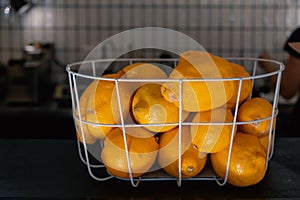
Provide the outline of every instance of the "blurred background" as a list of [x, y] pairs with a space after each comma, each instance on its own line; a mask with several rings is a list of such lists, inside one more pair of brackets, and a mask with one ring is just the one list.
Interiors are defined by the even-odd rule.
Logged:
[[[257, 57], [261, 52], [266, 51], [276, 60], [284, 62], [287, 56], [283, 50], [283, 45], [286, 39], [295, 28], [300, 25], [300, 0], [253, 0], [249, 1], [237, 0], [192, 0], [188, 1], [172, 0], [153, 0], [149, 1], [125, 0], [88, 0], [84, 1], [74, 0], [1, 0], [0, 9], [0, 127], [8, 127], [8, 132], [1, 131], [0, 137], [13, 138], [26, 137], [53, 138], [71, 138], [75, 136], [71, 112], [71, 103], [67, 75], [65, 68], [67, 64], [83, 60], [91, 50], [104, 40], [122, 31], [138, 27], [148, 26], [169, 28], [183, 33], [191, 37], [201, 44], [206, 50], [214, 54], [225, 57]], [[285, 136], [284, 127], [292, 107], [298, 96], [289, 101], [281, 99], [279, 103], [280, 113], [277, 132], [281, 136]], [[262, 92], [267, 95], [270, 88], [268, 82], [261, 84], [258, 92]], [[111, 44], [113, 48], [119, 44]], [[39, 130], [38, 126], [46, 127]]]

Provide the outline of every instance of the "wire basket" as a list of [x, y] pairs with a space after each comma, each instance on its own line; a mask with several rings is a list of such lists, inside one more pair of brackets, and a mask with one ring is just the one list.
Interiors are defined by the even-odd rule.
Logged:
[[[139, 82], [148, 83], [172, 81], [176, 81], [182, 88], [183, 81], [190, 81], [186, 79], [147, 79], [143, 80], [139, 79], [135, 79], [103, 78], [98, 74], [109, 73], [113, 71], [117, 71], [124, 66], [137, 62], [143, 62], [167, 65], [173, 69], [177, 64], [178, 58], [120, 58], [118, 59], [102, 59], [78, 62], [67, 65], [66, 70], [68, 74], [71, 95], [74, 124], [77, 130], [81, 132], [82, 141], [77, 140], [78, 146], [78, 152], [81, 160], [86, 166], [91, 177], [99, 181], [105, 181], [112, 178], [116, 178], [123, 179], [123, 178], [116, 177], [107, 172], [106, 168], [102, 161], [100, 154], [103, 148], [103, 140], [98, 140], [96, 143], [88, 144], [85, 137], [83, 125], [88, 124], [99, 126], [110, 126], [122, 128], [125, 135], [124, 127], [139, 127], [142, 125], [137, 123], [128, 124], [121, 118], [120, 124], [100, 124], [83, 120], [81, 114], [76, 114], [76, 106], [80, 107], [80, 97], [83, 92], [90, 83], [95, 80], [100, 80], [113, 81], [117, 89], [119, 108], [122, 106], [120, 102], [119, 84], [124, 81], [131, 82]], [[243, 65], [251, 76], [238, 78], [231, 78], [216, 80], [198, 80], [201, 81], [238, 81], [239, 83], [237, 102], [239, 98], [242, 80], [252, 79], [252, 92], [249, 98], [254, 97], [260, 86], [264, 85], [272, 76], [276, 77], [276, 83], [273, 91], [272, 99], [268, 99], [272, 104], [272, 115], [268, 118], [260, 120], [271, 120], [268, 141], [268, 152], [267, 156], [266, 169], [274, 151], [274, 145], [270, 145], [274, 143], [275, 135], [275, 129], [271, 128], [278, 113], [278, 103], [281, 74], [284, 69], [284, 65], [280, 62], [274, 60], [270, 60], [255, 58], [224, 58], [229, 61]], [[172, 180], [177, 181], [177, 185], [181, 186], [182, 181], [188, 181], [192, 180], [201, 181], [215, 181], [221, 186], [226, 184], [228, 177], [228, 168], [227, 166], [225, 178], [221, 178], [216, 175], [209, 161], [199, 175], [189, 178], [182, 178], [179, 172], [179, 177], [173, 177], [164, 173], [162, 169], [147, 172], [135, 179], [132, 175], [130, 164], [128, 168], [130, 176], [123, 180], [129, 180], [134, 188], [142, 181], [159, 181]], [[238, 108], [237, 104], [233, 113], [234, 119], [231, 124], [233, 128], [231, 136], [228, 159], [228, 165], [230, 162], [230, 158], [234, 134], [235, 126], [246, 122], [237, 122], [237, 115]], [[267, 74], [259, 67], [259, 61], [270, 62], [277, 69]], [[182, 125], [193, 125], [183, 121], [178, 123], [179, 131], [180, 134]], [[129, 164], [130, 160], [127, 146], [125, 145], [127, 161]], [[109, 71], [104, 71], [103, 66], [110, 66]], [[259, 122], [259, 119], [254, 122]], [[182, 98], [178, 100], [181, 102]]]

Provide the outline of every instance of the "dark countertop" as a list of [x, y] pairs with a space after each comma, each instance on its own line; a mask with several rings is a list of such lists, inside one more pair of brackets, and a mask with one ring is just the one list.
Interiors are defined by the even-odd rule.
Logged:
[[133, 187], [129, 181], [113, 178], [106, 181], [97, 181], [90, 176], [84, 163], [80, 160], [76, 141], [72, 139], [0, 139], [0, 156], [1, 160], [0, 169], [0, 197], [51, 198], [86, 198], [115, 199], [193, 199], [214, 198], [218, 199], [239, 198], [251, 198], [258, 199], [262, 198], [271, 199], [284, 199], [289, 198], [293, 199], [300, 198], [300, 165], [299, 158], [300, 150], [299, 146], [300, 142], [300, 137], [277, 137], [275, 141], [275, 151], [273, 156], [269, 162], [267, 173], [262, 181], [255, 185], [243, 188], [234, 187], [227, 183], [225, 186], [220, 186], [214, 181], [194, 181], [182, 180], [182, 186], [178, 187], [176, 181], [141, 181], [137, 187]]

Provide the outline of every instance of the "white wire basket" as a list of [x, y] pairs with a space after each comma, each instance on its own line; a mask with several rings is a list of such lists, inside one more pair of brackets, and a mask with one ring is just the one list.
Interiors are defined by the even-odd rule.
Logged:
[[[161, 169], [150, 171], [136, 178], [131, 175], [132, 172], [130, 166], [128, 168], [130, 176], [128, 179], [116, 177], [107, 172], [101, 158], [90, 152], [96, 152], [96, 155], [99, 155], [103, 148], [103, 140], [99, 140], [93, 145], [86, 143], [83, 126], [85, 124], [92, 124], [98, 126], [110, 126], [123, 128], [128, 127], [138, 127], [142, 124], [127, 124], [121, 116], [121, 124], [96, 124], [93, 122], [83, 120], [81, 115], [75, 115], [76, 106], [80, 106], [80, 96], [90, 82], [97, 80], [106, 80], [113, 81], [118, 89], [119, 83], [123, 81], [134, 82], [134, 81], [147, 83], [152, 82], [156, 82], [177, 81], [180, 87], [184, 81], [190, 81], [187, 79], [147, 79], [143, 80], [139, 79], [129, 80], [131, 79], [106, 78], [102, 78], [98, 75], [105, 73], [103, 66], [110, 65], [109, 72], [118, 70], [123, 66], [137, 62], [144, 62], [156, 64], [161, 63], [166, 64], [172, 68], [177, 65], [178, 58], [121, 58], [117, 59], [103, 59], [78, 62], [67, 65], [66, 70], [68, 74], [69, 83], [71, 94], [73, 119], [76, 130], [80, 129], [82, 134], [82, 142], [78, 141], [78, 153], [82, 161], [87, 167], [89, 173], [92, 178], [98, 181], [105, 181], [112, 178], [116, 178], [129, 181], [134, 187], [138, 186], [141, 181], [166, 181], [175, 180], [180, 187], [183, 181], [215, 181], [221, 186], [226, 184], [228, 177], [228, 168], [227, 166], [225, 178], [221, 178], [216, 175], [210, 163], [208, 161], [202, 172], [191, 178], [182, 178], [179, 172], [179, 177], [173, 177], [167, 174]], [[241, 89], [241, 84], [243, 80], [251, 79], [253, 88], [249, 98], [254, 97], [260, 86], [269, 81], [272, 76], [276, 77], [276, 83], [273, 92], [272, 98], [270, 101], [272, 105], [272, 115], [268, 118], [255, 121], [258, 122], [264, 120], [271, 120], [268, 141], [268, 152], [267, 156], [266, 169], [274, 151], [274, 145], [270, 145], [275, 141], [275, 129], [271, 128], [275, 122], [274, 120], [278, 112], [278, 103], [280, 86], [281, 74], [284, 69], [284, 65], [280, 62], [273, 60], [254, 58], [224, 58], [229, 61], [243, 65], [251, 76], [238, 78], [216, 79], [211, 81], [239, 81], [239, 93]], [[259, 61], [269, 62], [274, 66], [275, 70], [269, 73], [264, 72], [259, 66]], [[233, 133], [236, 126], [246, 122], [238, 122], [237, 117], [238, 105], [233, 113], [234, 119], [232, 123]], [[229, 165], [234, 134], [231, 134], [230, 147], [229, 146], [228, 165]], [[186, 122], [178, 122], [179, 134], [183, 125], [193, 125]], [[125, 144], [127, 161], [130, 161], [128, 149]], [[238, 101], [240, 94], [238, 94], [237, 101]], [[201, 79], [200, 81], [209, 81]], [[120, 108], [121, 103], [118, 101]], [[183, 101], [180, 97], [179, 101]], [[117, 94], [119, 94], [117, 88]]]

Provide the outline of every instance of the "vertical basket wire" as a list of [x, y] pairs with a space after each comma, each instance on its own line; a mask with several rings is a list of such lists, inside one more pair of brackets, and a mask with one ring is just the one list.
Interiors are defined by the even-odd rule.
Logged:
[[[203, 181], [212, 180], [216, 181], [218, 185], [222, 186], [226, 184], [228, 178], [229, 168], [235, 129], [236, 125], [248, 123], [250, 122], [237, 122], [238, 103], [240, 96], [242, 85], [244, 80], [252, 80], [252, 87], [254, 88], [257, 81], [264, 78], [268, 78], [272, 76], [276, 76], [276, 82], [273, 93], [273, 98], [270, 100], [272, 104], [272, 114], [270, 117], [263, 119], [255, 120], [255, 122], [270, 120], [270, 126], [268, 136], [268, 142], [267, 155], [266, 170], [274, 151], [274, 145], [272, 145], [275, 140], [275, 129], [271, 128], [275, 122], [276, 115], [278, 115], [278, 103], [280, 87], [281, 75], [284, 69], [284, 65], [280, 62], [273, 60], [254, 58], [224, 58], [230, 61], [238, 63], [245, 67], [251, 76], [245, 77], [240, 77], [221, 79], [175, 79], [147, 79], [143, 80], [139, 79], [129, 80], [131, 79], [103, 78], [96, 75], [97, 67], [100, 62], [127, 62], [131, 64], [135, 62], [148, 62], [152, 63], [165, 61], [173, 63], [173, 68], [179, 59], [145, 58], [138, 59], [122, 58], [120, 59], [104, 59], [78, 62], [67, 65], [66, 70], [68, 74], [69, 84], [71, 93], [72, 109], [74, 123], [76, 130], [80, 130], [81, 136], [83, 142], [77, 141], [78, 147], [78, 153], [81, 160], [86, 166], [91, 177], [99, 181], [105, 181], [112, 178], [118, 178], [108, 173], [101, 159], [98, 160], [99, 162], [95, 164], [91, 163], [91, 158], [85, 136], [83, 126], [85, 124], [91, 124], [99, 126], [105, 126], [118, 127], [122, 129], [129, 173], [130, 177], [125, 180], [130, 180], [132, 186], [137, 187], [141, 181], [153, 181], [176, 180], [178, 186], [181, 186], [183, 180], [194, 180]], [[201, 174], [191, 178], [183, 179], [180, 172], [178, 178], [173, 177], [159, 173], [151, 173], [149, 176], [148, 173], [137, 178], [133, 178], [130, 164], [130, 158], [125, 135], [125, 127], [134, 127], [143, 126], [140, 124], [126, 124], [122, 113], [122, 106], [120, 98], [120, 91], [119, 83], [122, 82], [136, 82], [153, 83], [158, 82], [177, 82], [179, 89], [179, 110], [182, 110], [182, 86], [184, 82], [195, 81], [238, 81], [238, 93], [233, 116], [234, 116], [233, 122], [227, 123], [222, 123], [222, 125], [227, 124], [232, 125], [232, 130], [226, 168], [225, 178], [223, 179], [219, 177], [210, 169], [208, 171], [208, 175], [204, 176]], [[78, 116], [74, 115], [77, 105], [80, 109], [80, 95], [78, 91], [78, 84], [77, 79], [80, 78], [90, 80], [90, 81], [99, 80], [114, 81], [117, 94], [119, 110], [121, 118], [121, 124], [95, 124], [92, 122], [82, 120], [82, 117], [79, 108]], [[182, 112], [179, 112], [178, 132], [179, 136], [178, 145], [178, 151], [180, 156], [182, 151], [181, 143], [182, 125], [200, 125], [204, 122], [193, 123], [189, 122], [182, 122]], [[270, 62], [275, 68], [274, 72], [266, 73], [258, 73], [258, 61]], [[83, 66], [91, 69], [92, 74], [88, 75], [79, 72], [79, 68]], [[101, 152], [103, 146], [103, 141], [101, 140], [96, 142]], [[178, 168], [181, 169], [181, 155], [178, 159]], [[101, 176], [94, 172], [100, 170], [103, 172]], [[150, 124], [155, 126], [164, 124]], [[207, 124], [217, 124], [213, 122]], [[79, 125], [75, 124], [79, 121]], [[252, 98], [252, 93], [249, 98]]]

